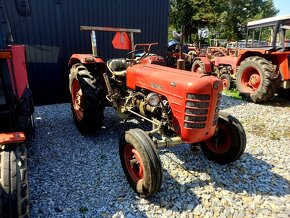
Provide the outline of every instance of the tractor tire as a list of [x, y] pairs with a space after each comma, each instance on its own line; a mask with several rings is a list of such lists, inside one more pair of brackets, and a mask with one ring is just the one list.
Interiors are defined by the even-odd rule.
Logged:
[[233, 81], [232, 77], [228, 74], [222, 74], [220, 77], [221, 81], [222, 79], [223, 86], [223, 90], [230, 90], [233, 86]]
[[244, 130], [241, 124], [237, 119], [226, 113], [220, 112], [216, 132], [213, 137], [205, 141], [201, 142], [201, 149], [206, 157], [211, 160], [220, 164], [227, 164], [235, 161], [244, 153], [246, 146], [246, 135]]
[[198, 73], [205, 73], [205, 67], [204, 63], [200, 60], [195, 60], [192, 65], [191, 70], [191, 72]]
[[154, 194], [160, 189], [162, 181], [162, 169], [161, 162], [154, 144], [150, 137], [141, 129], [131, 129], [123, 134], [120, 140], [119, 148], [121, 163], [125, 174], [129, 183], [133, 190], [139, 194], [143, 197], [148, 197]]
[[277, 77], [278, 74], [275, 71], [275, 66], [265, 59], [261, 57], [257, 56], [252, 56], [254, 57], [249, 57], [242, 61], [237, 73], [236, 80], [236, 85], [239, 92], [241, 96], [248, 100], [256, 103], [266, 101], [270, 99], [274, 95], [278, 88], [279, 82], [280, 81]]
[[15, 116], [14, 123], [15, 128], [14, 128], [9, 131], [23, 131], [25, 134], [25, 139], [26, 137], [25, 143], [27, 147], [28, 147], [32, 146], [35, 135], [35, 130], [33, 114], [34, 112], [34, 107], [33, 98], [31, 90], [27, 87], [21, 98], [17, 108], [15, 112]]
[[99, 75], [93, 75], [86, 67], [79, 63], [77, 63], [71, 67], [70, 71], [69, 80], [69, 86], [72, 99], [71, 102], [71, 107], [74, 119], [77, 127], [82, 134], [89, 134], [94, 133], [101, 128], [104, 118], [104, 112], [105, 102], [104, 91], [102, 83]]
[[0, 191], [0, 217], [10, 218], [19, 217], [29, 217], [29, 195], [28, 184], [27, 161], [27, 150], [26, 145], [22, 143], [17, 145], [13, 144], [7, 145], [5, 149], [0, 152], [0, 184], [1, 182]]

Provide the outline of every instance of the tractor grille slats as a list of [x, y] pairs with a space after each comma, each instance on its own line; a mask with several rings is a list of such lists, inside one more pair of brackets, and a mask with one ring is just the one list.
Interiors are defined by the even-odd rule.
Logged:
[[218, 98], [215, 110], [214, 120], [212, 125], [214, 126], [217, 125], [218, 120], [219, 116], [220, 106], [222, 95], [220, 92], [218, 95]]
[[210, 95], [206, 94], [187, 94], [186, 104], [184, 122], [184, 127], [186, 128], [190, 128], [201, 129], [206, 127], [206, 125], [208, 110], [210, 103]]

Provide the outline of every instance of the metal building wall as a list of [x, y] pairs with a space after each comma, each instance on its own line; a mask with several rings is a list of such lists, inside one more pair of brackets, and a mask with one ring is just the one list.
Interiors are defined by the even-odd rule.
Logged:
[[[153, 52], [163, 56], [167, 55], [166, 54], [169, 8], [169, 0], [102, 0], [29, 0], [30, 3], [31, 15], [27, 17], [22, 17], [17, 14], [15, 7], [14, 0], [4, 0], [8, 10], [8, 14], [15, 43], [23, 44], [27, 45], [27, 56], [30, 85], [33, 92], [35, 101], [37, 105], [64, 102], [69, 100], [68, 89], [68, 77], [69, 71], [67, 64], [69, 58], [72, 53], [91, 53], [91, 49], [89, 32], [81, 32], [79, 29], [80, 25], [106, 26], [141, 29], [142, 34], [135, 34], [134, 38], [136, 43], [147, 42], [160, 42]], [[114, 50], [111, 43], [114, 33], [97, 32], [97, 39], [99, 56], [107, 60], [114, 57], [121, 57], [127, 52]]]

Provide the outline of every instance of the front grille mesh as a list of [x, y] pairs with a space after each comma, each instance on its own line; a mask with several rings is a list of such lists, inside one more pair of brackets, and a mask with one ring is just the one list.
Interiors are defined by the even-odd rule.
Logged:
[[210, 103], [210, 95], [206, 94], [187, 94], [186, 105], [185, 111], [184, 126], [186, 128], [190, 128], [201, 129], [206, 127], [206, 125], [208, 110]]

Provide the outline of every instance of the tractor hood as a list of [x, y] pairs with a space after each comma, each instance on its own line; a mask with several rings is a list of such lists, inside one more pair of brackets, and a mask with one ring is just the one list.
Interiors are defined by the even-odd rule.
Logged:
[[[185, 141], [190, 142], [205, 140], [213, 135], [215, 128], [215, 122], [217, 118], [219, 97], [222, 90], [222, 82], [215, 77], [207, 74], [194, 73], [187, 71], [170, 68], [153, 64], [137, 64], [127, 68], [126, 80], [128, 88], [135, 90], [142, 89], [146, 89], [164, 96], [169, 102], [172, 111], [173, 119], [173, 125], [176, 132], [180, 134], [181, 138]], [[193, 122], [198, 119], [197, 123]], [[203, 123], [198, 121], [203, 120]]]

